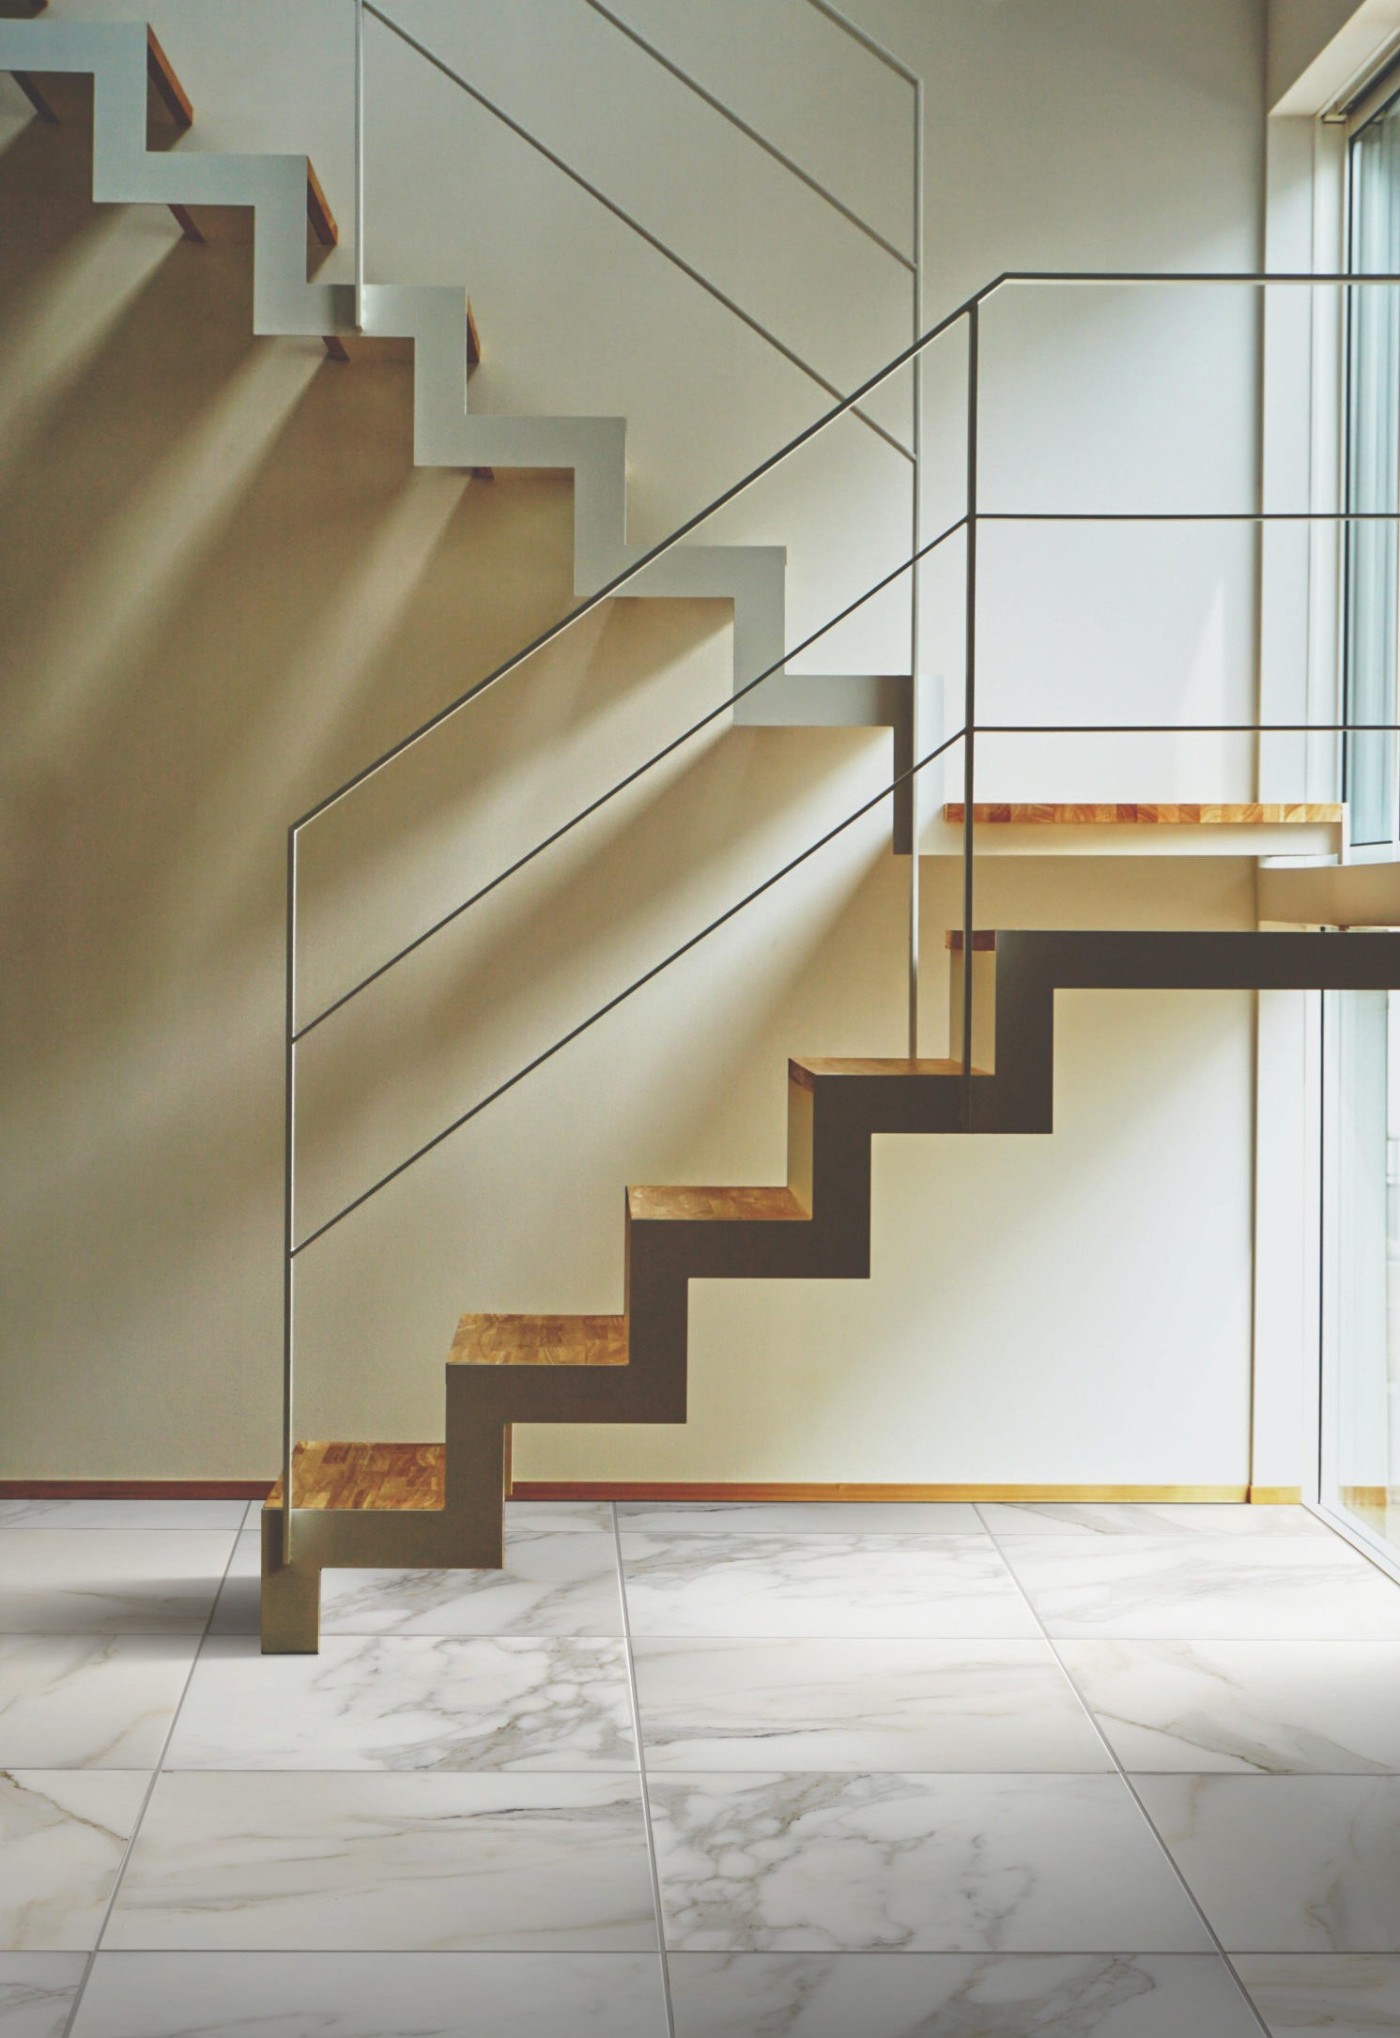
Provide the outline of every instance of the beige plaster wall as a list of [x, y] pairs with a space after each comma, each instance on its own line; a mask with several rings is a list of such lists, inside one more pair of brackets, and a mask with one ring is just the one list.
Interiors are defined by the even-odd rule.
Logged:
[[[0, 682], [5, 828], [3, 1477], [263, 1476], [274, 1468], [279, 1424], [282, 832], [289, 817], [567, 608], [570, 489], [559, 476], [504, 476], [492, 485], [410, 467], [408, 368], [332, 366], [313, 343], [251, 341], [245, 257], [183, 245], [165, 218], [91, 208], [82, 135], [37, 128], [9, 98], [0, 135]], [[1067, 1000], [1054, 1141], [883, 1142], [877, 1155], [876, 1272], [869, 1285], [696, 1288], [694, 1419], [684, 1432], [533, 1431], [519, 1440], [524, 1477], [1225, 1482], [1246, 1477], [1250, 1347], [1251, 1001], [1125, 996]], [[621, 1302], [622, 1188], [626, 1180], [771, 1180], [781, 1167], [786, 1054], [902, 1051], [904, 876], [876, 814], [556, 1059], [307, 1255], [299, 1300], [302, 1434], [429, 1436], [440, 1424], [442, 1357], [460, 1308], [614, 1309]], [[302, 1124], [304, 1231], [872, 793], [889, 773], [889, 738], [874, 732], [732, 730], [719, 724], [307, 1044]], [[590, 621], [314, 833], [305, 850], [304, 1015], [725, 692], [727, 615], [714, 605], [621, 602]], [[1250, 865], [1134, 862], [992, 870], [982, 896], [991, 923], [1249, 926], [1254, 908]], [[1234, 704], [1254, 693], [1250, 629], [1208, 632], [1248, 594], [1249, 559], [1206, 562], [1167, 586], [1207, 633], [1210, 658], [1157, 663], [1145, 698]], [[645, 514], [662, 520], [710, 477], [704, 406], [668, 420], [648, 351], [640, 386]], [[162, 36], [186, 31], [221, 143], [270, 115], [219, 84], [236, 73], [209, 11], [167, 0]], [[1175, 73], [1176, 27], [1160, 43], [1175, 160], [1188, 184], [1209, 99]], [[928, 867], [926, 1050], [942, 1044], [942, 929], [955, 917], [950, 874]], [[1234, 68], [1221, 115], [1249, 125], [1247, 8], [1220, 30]], [[1089, 695], [1122, 692], [1123, 617], [1095, 639]], [[1230, 145], [1235, 240], [1253, 233], [1250, 147]], [[1035, 679], [997, 610], [1008, 702]], [[1146, 56], [1113, 44], [1124, 77], [1153, 58], [1152, 9], [1135, 10]], [[583, 408], [626, 404], [625, 356], [600, 352], [613, 386]], [[521, 388], [487, 387], [523, 404], [549, 383], [539, 348]], [[1218, 335], [1248, 389], [1248, 330]], [[1071, 655], [1075, 608], [1056, 615], [1057, 671]], [[1158, 222], [1151, 260], [1199, 235]], [[1002, 228], [986, 220], [985, 268], [1002, 266]], [[991, 27], [960, 64], [989, 63]], [[1215, 189], [1201, 219], [1231, 216]]]

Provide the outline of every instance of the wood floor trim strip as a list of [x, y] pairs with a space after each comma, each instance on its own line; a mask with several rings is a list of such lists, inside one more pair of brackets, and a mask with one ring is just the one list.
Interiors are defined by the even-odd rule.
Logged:
[[[1138, 1503], [1143, 1504], [1206, 1503], [1300, 1504], [1301, 1488], [1285, 1486], [1205, 1485], [1084, 1485], [957, 1483], [913, 1484], [781, 1482], [759, 1483], [700, 1482], [696, 1483], [552, 1481], [514, 1481], [510, 1497], [519, 1500], [765, 1501], [890, 1502], [941, 1502]], [[265, 1499], [273, 1486], [270, 1480], [10, 1480], [0, 1480], [0, 1499]]]
[[1098, 1485], [955, 1483], [827, 1483], [793, 1482], [761, 1483], [567, 1482], [515, 1480], [509, 1497], [518, 1500], [579, 1500], [713, 1502], [879, 1502], [1200, 1503], [1244, 1503], [1249, 1495], [1246, 1485]]

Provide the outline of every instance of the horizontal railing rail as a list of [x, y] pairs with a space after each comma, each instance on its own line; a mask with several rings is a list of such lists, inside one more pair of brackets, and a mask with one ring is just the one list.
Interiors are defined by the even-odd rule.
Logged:
[[[567, 1031], [312, 1230], [292, 1248], [296, 1258], [517, 1085], [769, 891], [970, 735], [1128, 735], [1132, 734], [1219, 735], [1400, 733], [1400, 722], [1251, 722], [1226, 722], [1094, 724], [977, 724], [975, 731], [960, 727], [853, 809], [782, 866]], [[965, 1047], [963, 1075], [971, 1077], [970, 1047]]]
[[[943, 316], [840, 401], [681, 522], [563, 616], [323, 796], [289, 825], [298, 834], [545, 649], [615, 596], [757, 484], [775, 472], [854, 408], [1006, 288], [1039, 286], [1132, 286], [1337, 287], [1400, 286], [1400, 273], [1369, 277], [1340, 274], [1224, 272], [1054, 272], [1006, 271]], [[1171, 512], [1144, 521], [1193, 521], [1191, 512]], [[1116, 513], [1096, 513], [1092, 521], [1118, 520]], [[1309, 521], [1314, 512], [1295, 512], [1289, 520]], [[993, 520], [998, 512], [978, 512], [980, 520]], [[1255, 520], [1258, 513], [1240, 513], [1240, 521]]]
[[[284, 1488], [290, 1533], [293, 1351], [293, 1269], [304, 1252], [437, 1147], [885, 800], [961, 743], [963, 748], [962, 930], [969, 945], [975, 929], [975, 746], [979, 734], [1216, 734], [1395, 733], [1391, 724], [1268, 722], [1196, 724], [979, 724], [977, 712], [977, 537], [982, 523], [1343, 524], [1396, 521], [1392, 513], [1349, 511], [985, 511], [980, 505], [980, 319], [984, 307], [1009, 288], [1321, 288], [1339, 291], [1400, 286], [1400, 275], [1242, 271], [1024, 271], [1004, 271], [927, 329], [854, 390], [583, 600], [565, 616], [344, 782], [291, 825], [287, 846], [287, 1133]], [[968, 340], [966, 503], [962, 515], [925, 548], [918, 541], [918, 488], [915, 492], [915, 540], [908, 558], [854, 601], [846, 615], [961, 529], [966, 534], [964, 703], [960, 728], [914, 759], [909, 767], [767, 879], [602, 1005], [301, 1239], [296, 1238], [295, 1054], [299, 1040], [510, 876], [629, 785], [634, 784], [732, 704], [732, 696], [626, 776], [301, 1028], [297, 1020], [296, 919], [298, 842], [304, 829], [633, 582], [716, 514], [789, 460], [961, 324]], [[363, 0], [364, 8], [518, 132], [519, 126], [373, 3]], [[963, 971], [963, 1075], [971, 1081], [973, 971]], [[917, 877], [920, 841], [916, 825], [911, 846], [911, 979], [917, 985]], [[911, 711], [918, 692], [917, 605], [911, 649]], [[740, 689], [746, 693], [772, 676], [795, 650]], [[834, 626], [834, 621], [803, 641], [803, 648]], [[822, 12], [837, 16], [822, 0], [808, 0]]]

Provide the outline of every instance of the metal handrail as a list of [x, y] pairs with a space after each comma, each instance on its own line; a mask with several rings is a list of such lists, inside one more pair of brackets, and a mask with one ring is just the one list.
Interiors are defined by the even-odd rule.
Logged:
[[[828, 395], [840, 397], [840, 388], [764, 324], [637, 219], [439, 55], [372, 0], [363, 0], [363, 9], [512, 132], [625, 225], [689, 279], [705, 291]], [[854, 414], [871, 431], [909, 463], [915, 455], [897, 437], [859, 407], [853, 406]]]
[[[1400, 285], [1400, 275], [1357, 276], [1346, 273], [1284, 272], [1161, 272], [1115, 271], [1092, 272], [1008, 271], [991, 280], [923, 334], [919, 334], [886, 365], [780, 449], [640, 557], [559, 622], [368, 765], [292, 824], [288, 832], [287, 1013], [286, 1054], [287, 1106], [286, 1131], [287, 1166], [285, 1208], [286, 1277], [284, 1295], [284, 1533], [289, 1545], [292, 1505], [293, 1271], [298, 1256], [381, 1190], [572, 1041], [738, 913], [907, 782], [917, 783], [921, 769], [962, 740], [964, 744], [964, 813], [962, 859], [964, 867], [963, 924], [965, 952], [969, 952], [975, 925], [974, 870], [976, 697], [977, 609], [977, 536], [979, 521], [1174, 521], [1288, 522], [1388, 520], [1383, 513], [1332, 516], [1326, 513], [1205, 513], [1173, 512], [1157, 518], [1149, 513], [1031, 513], [1020, 519], [1012, 512], [981, 512], [978, 500], [980, 437], [979, 396], [981, 307], [1003, 289], [1012, 286], [1169, 286], [1350, 288]], [[918, 364], [925, 349], [965, 319], [969, 330], [967, 437], [967, 505], [959, 526], [967, 530], [965, 696], [963, 726], [897, 776], [883, 789], [772, 876], [643, 975], [477, 1103], [301, 1241], [295, 1239], [293, 1230], [295, 1199], [295, 1148], [296, 952], [297, 849], [300, 830], [524, 662], [629, 583], [650, 564], [667, 553], [718, 510], [789, 458], [838, 418], [857, 409], [861, 400], [910, 363]], [[551, 154], [437, 58], [369, 0], [359, 2], [396, 33], [545, 154]], [[1196, 725], [1196, 732], [1280, 733], [1286, 731], [1301, 733], [1312, 727], [1379, 731], [1390, 726], [1381, 724], [1329, 725], [1251, 723]], [[917, 877], [920, 841], [917, 826], [911, 846], [911, 1016], [917, 1014]], [[963, 971], [963, 1073], [970, 1112], [972, 1068], [973, 971]], [[902, 571], [916, 564], [922, 553], [918, 540], [918, 491], [915, 487], [915, 541]], [[911, 647], [911, 692], [917, 696], [918, 676], [917, 606], [915, 635]], [[632, 783], [676, 746], [670, 746], [625, 782]], [[823, 0], [809, 2], [836, 20], [838, 12]], [[1146, 730], [1149, 725], [1124, 725], [1118, 733]], [[994, 731], [989, 726], [985, 733], [1011, 733], [1011, 724]], [[1041, 733], [1053, 733], [1057, 725], [1040, 725]], [[1169, 725], [1178, 733], [1190, 733], [1184, 725]], [[582, 182], [562, 161], [559, 166]], [[913, 573], [912, 586], [917, 589], [918, 573]], [[858, 41], [866, 39], [850, 25]], [[1068, 734], [1074, 725], [1064, 725], [1062, 732]], [[914, 406], [917, 433], [919, 406]]]
[[[1400, 274], [1368, 277], [1336, 273], [1284, 272], [1077, 272], [1004, 271], [934, 323], [840, 401], [679, 524], [562, 617], [304, 811], [290, 825], [298, 834], [369, 780], [616, 595], [754, 485], [769, 476], [981, 306], [1008, 287], [1061, 285], [1128, 286], [1140, 285], [1329, 286], [1400, 285]], [[1189, 522], [1190, 513], [1172, 513]], [[979, 512], [983, 521], [996, 513]]]
[[928, 557], [966, 525], [967, 517], [959, 517], [908, 559], [902, 561], [799, 643], [786, 648], [780, 658], [723, 700], [526, 851], [502, 871], [452, 908], [294, 1031], [292, 1040], [299, 1042], [408, 957], [591, 816], [782, 669], [789, 659], [799, 656]]
[[[1400, 722], [1252, 722], [1084, 724], [979, 724], [974, 731], [962, 726], [865, 800], [767, 878], [592, 1012], [480, 1099], [456, 1117], [294, 1245], [290, 1257], [298, 1257], [415, 1164], [679, 960], [924, 770], [971, 734], [995, 735], [1266, 734], [1400, 733]], [[969, 1035], [964, 1034], [964, 1077], [971, 1077]], [[975, 814], [975, 802], [964, 807], [968, 818]], [[981, 825], [969, 818], [963, 826]], [[1387, 520], [1400, 522], [1400, 512]]]
[[293, 1247], [291, 1257], [295, 1259], [434, 1149], [627, 1000], [861, 819], [963, 738], [965, 731], [958, 730], [880, 789], [784, 865], [638, 977], [422, 1145]]

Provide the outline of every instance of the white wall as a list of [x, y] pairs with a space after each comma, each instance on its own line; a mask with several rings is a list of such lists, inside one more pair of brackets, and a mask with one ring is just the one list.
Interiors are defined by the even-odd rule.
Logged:
[[[162, 221], [88, 214], [70, 152], [14, 118], [0, 164], [4, 259], [0, 549], [21, 622], [6, 638], [11, 807], [29, 852], [9, 908], [27, 965], [7, 1055], [13, 1109], [5, 1476], [255, 1475], [271, 1468], [276, 1438], [280, 827], [287, 817], [567, 605], [569, 492], [559, 479], [504, 477], [491, 488], [407, 468], [407, 371], [323, 368], [312, 346], [249, 343], [238, 257], [181, 247]], [[881, 1143], [875, 1277], [865, 1286], [696, 1289], [694, 1419], [683, 1433], [534, 1431], [519, 1440], [523, 1477], [1243, 1482], [1248, 1463], [1252, 1003], [1236, 998], [1067, 1000], [1054, 1141]], [[621, 1187], [626, 1180], [770, 1180], [780, 1166], [786, 1053], [900, 1051], [902, 871], [873, 820], [555, 1062], [307, 1258], [303, 1321], [304, 1433], [432, 1435], [441, 1416], [441, 1360], [459, 1308], [614, 1308], [621, 1299]], [[1251, 2], [867, 5], [859, 16], [928, 77], [929, 317], [1005, 267], [1253, 268], [1260, 253], [1262, 10]], [[879, 786], [890, 758], [879, 733], [746, 731], [697, 742], [655, 783], [536, 868], [307, 1055], [305, 1198], [318, 1215]], [[528, 160], [376, 34], [371, 56], [370, 273], [470, 283], [486, 346], [475, 405], [627, 414], [637, 536], [654, 536], [818, 412], [826, 400], [761, 342]], [[332, 991], [358, 967], [725, 689], [725, 617], [705, 606], [619, 603], [308, 845], [308, 989]], [[866, 372], [903, 338], [904, 300], [859, 239], [699, 120], [669, 85], [644, 99], [634, 54], [582, 8], [549, 5], [551, 69], [527, 47], [535, 7], [467, 11], [421, 1], [408, 18], [842, 382]], [[1016, 504], [1233, 502], [1252, 485], [1256, 311], [1222, 293], [1004, 299], [988, 317], [988, 485]], [[1235, 720], [1255, 699], [1253, 546], [1163, 532], [1160, 549], [1080, 527], [988, 546], [985, 705], [1007, 715]], [[657, 0], [632, 16], [897, 236], [908, 168], [897, 88], [803, 10]], [[164, 0], [152, 12], [201, 113], [189, 146], [309, 147], [343, 216], [349, 175], [344, 8]], [[908, 499], [896, 459], [853, 425], [723, 531], [792, 541], [795, 629], [899, 549]], [[998, 868], [982, 894], [992, 924], [1252, 925], [1249, 865]], [[1180, 741], [1083, 757], [993, 751], [984, 789], [1131, 798], [1252, 793], [1251, 753]], [[930, 407], [937, 498], [961, 474], [956, 360]], [[930, 1049], [936, 1049], [949, 873], [927, 882]], [[897, 642], [893, 617], [845, 645], [853, 665]], [[960, 678], [935, 615], [934, 676]], [[54, 0], [54, 12], [125, 12], [114, 0]]]

